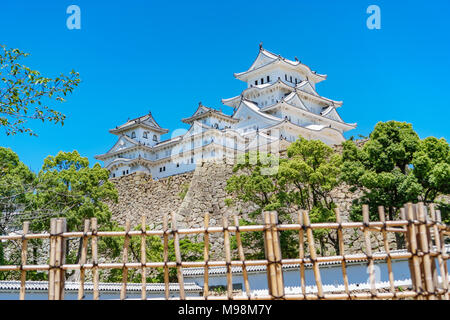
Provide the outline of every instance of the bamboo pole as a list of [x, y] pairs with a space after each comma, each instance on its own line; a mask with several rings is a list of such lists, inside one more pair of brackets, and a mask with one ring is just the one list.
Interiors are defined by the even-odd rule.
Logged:
[[209, 269], [208, 265], [209, 259], [209, 234], [207, 230], [209, 226], [209, 214], [210, 213], [206, 212], [204, 218], [204, 226], [205, 230], [204, 235], [204, 260], [206, 264], [205, 263], [204, 272], [204, 277], [203, 296], [208, 299], [209, 293]]
[[[377, 292], [375, 282], [376, 281], [375, 276], [374, 263], [372, 255], [372, 249], [371, 244], [370, 233], [367, 229], [367, 227], [364, 227], [364, 231], [363, 232], [365, 240], [366, 252], [368, 259], [369, 276], [370, 286], [370, 291], [373, 297], [377, 295]], [[368, 226], [369, 222], [369, 210], [368, 205], [363, 205], [362, 209], [363, 213], [363, 221], [366, 226]]]
[[93, 286], [93, 299], [98, 301], [99, 297], [99, 283], [98, 262], [98, 249], [97, 222], [97, 218], [91, 218], [92, 238], [91, 242], [92, 250], [92, 256], [93, 266], [92, 270]]
[[[395, 296], [396, 289], [395, 288], [394, 281], [394, 277], [392, 269], [392, 263], [390, 255], [390, 250], [386, 229], [382, 229], [383, 242], [384, 244], [385, 251], [388, 255], [387, 260], [388, 273], [390, 286], [390, 290], [394, 295]], [[379, 206], [378, 209], [379, 217], [381, 222], [385, 222], [386, 220], [384, 208], [383, 206]]]
[[[362, 222], [345, 222], [340, 225], [336, 223], [317, 223], [311, 224], [310, 228], [314, 230], [317, 229], [336, 229], [340, 227], [343, 229], [352, 229], [365, 227]], [[125, 237], [125, 231], [99, 231], [97, 234], [98, 237]], [[203, 234], [206, 230], [203, 228], [194, 228], [190, 229], [178, 229], [178, 235], [197, 234]], [[239, 227], [241, 232], [264, 231], [265, 226], [261, 225], [248, 225]], [[301, 226], [302, 225], [296, 224], [281, 224], [276, 228], [280, 231], [295, 230], [300, 230]], [[386, 227], [404, 227], [409, 223], [405, 220], [397, 220], [395, 221], [386, 221]], [[28, 239], [48, 239], [52, 236], [46, 232], [41, 234], [27, 234], [25, 238]], [[85, 234], [82, 232], [64, 232], [61, 236], [64, 238], [82, 238]], [[0, 236], [0, 240], [22, 240], [22, 235], [6, 235]], [[146, 230], [146, 236], [162, 236], [164, 232], [161, 230]], [[450, 234], [450, 226], [441, 223], [436, 226], [445, 234]], [[207, 229], [209, 233], [223, 233], [223, 227], [211, 227]], [[383, 223], [379, 222], [369, 222], [369, 228], [379, 228], [383, 226]], [[138, 230], [139, 231], [130, 231], [129, 236], [140, 236], [142, 231]], [[228, 231], [233, 232], [237, 231], [235, 227], [230, 226]], [[391, 228], [391, 232], [402, 232], [395, 228]], [[430, 226], [434, 223], [429, 222], [426, 226]], [[92, 233], [88, 233], [88, 237], [92, 237]]]
[[165, 213], [163, 217], [163, 231], [164, 229], [163, 238], [163, 245], [164, 249], [163, 253], [164, 265], [164, 273], [165, 293], [165, 299], [168, 300], [170, 295], [169, 278], [168, 259], [169, 258], [168, 237], [168, 215]]
[[[410, 252], [412, 253], [412, 266], [411, 275], [416, 292], [422, 293], [423, 291], [421, 271], [420, 266], [420, 262], [418, 254], [417, 242], [416, 233], [416, 227], [414, 223], [414, 217], [413, 206], [411, 202], [406, 205], [406, 214], [410, 224], [408, 227], [408, 236], [410, 248]], [[420, 300], [423, 298], [419, 295], [417, 298]]]
[[272, 237], [274, 252], [275, 262], [276, 260], [275, 267], [276, 271], [278, 296], [280, 298], [284, 297], [284, 282], [282, 268], [282, 257], [278, 231], [277, 232], [278, 217], [276, 211], [270, 212], [270, 217]]
[[[301, 261], [300, 264], [300, 276], [301, 288], [303, 296], [306, 296], [306, 289], [305, 272], [305, 268], [304, 261], [305, 257], [304, 240], [304, 232], [303, 228], [300, 228], [299, 231], [299, 257]], [[298, 223], [303, 227], [303, 215], [302, 211], [299, 211], [298, 216]]]
[[[429, 249], [429, 244], [427, 236], [427, 230], [425, 224], [420, 224], [419, 227], [420, 246], [423, 253], [423, 257], [422, 258], [423, 262], [424, 276], [427, 294], [427, 300], [436, 300], [435, 291], [430, 254], [429, 253], [430, 247]], [[418, 220], [422, 223], [426, 223], [426, 218], [424, 210], [424, 206], [422, 202], [417, 204], [418, 210]]]
[[[238, 249], [239, 258], [242, 263], [242, 270], [245, 290], [247, 297], [250, 297], [251, 295], [250, 287], [249, 282], [247, 270], [245, 263], [245, 257], [241, 239], [241, 237], [239, 229], [237, 229], [236, 234], [236, 241]], [[235, 215], [234, 218], [234, 222], [236, 227], [239, 227], [239, 220], [237, 215]]]
[[308, 212], [305, 210], [303, 210], [303, 219], [305, 226], [307, 235], [307, 239], [309, 248], [310, 256], [313, 264], [313, 268], [318, 294], [319, 299], [323, 299], [324, 297], [322, 284], [319, 266], [317, 260], [317, 258], [315, 246], [313, 232], [310, 226], [310, 221]]
[[55, 276], [55, 300], [62, 300], [61, 292], [63, 292], [64, 288], [63, 283], [62, 285], [63, 272], [60, 267], [63, 263], [62, 259], [64, 250], [63, 249], [63, 240], [61, 236], [59, 236], [63, 231], [63, 219], [56, 219], [56, 234], [57, 232], [56, 241], [56, 248], [55, 253], [56, 251], [55, 262], [56, 269]]
[[232, 283], [232, 277], [231, 260], [230, 239], [228, 228], [228, 218], [227, 216], [223, 216], [223, 223], [224, 237], [224, 241], [225, 257], [227, 265], [226, 264], [227, 284], [227, 295], [228, 299], [232, 300], [232, 292], [233, 288]]
[[[345, 292], [348, 296], [350, 300], [350, 297], [349, 284], [346, 266], [346, 262], [344, 259], [341, 264], [342, 271], [344, 284]], [[344, 256], [345, 252], [344, 240], [343, 237], [342, 228], [338, 228], [337, 231], [338, 240], [339, 244], [339, 255]], [[340, 224], [341, 222], [342, 224], [342, 220], [339, 208], [335, 208], [336, 222]]]
[[62, 228], [60, 234], [62, 235], [60, 236], [61, 242], [61, 252], [62, 250], [61, 259], [61, 265], [60, 267], [61, 271], [60, 276], [61, 276], [60, 283], [60, 299], [64, 301], [65, 293], [65, 286], [66, 270], [61, 268], [61, 266], [65, 264], [66, 262], [66, 250], [67, 242], [68, 240], [63, 237], [62, 234], [67, 231], [67, 223], [66, 218], [61, 218], [62, 222]]
[[129, 221], [127, 218], [125, 227], [126, 233], [124, 240], [123, 255], [123, 267], [122, 286], [120, 296], [121, 301], [126, 299], [126, 293], [128, 277], [128, 268], [126, 267], [126, 263], [128, 263], [128, 251], [130, 240], [130, 236], [129, 238], [128, 234], [130, 230], [130, 219]]
[[146, 237], [145, 233], [146, 229], [146, 216], [142, 214], [141, 223], [141, 229], [142, 233], [141, 240], [141, 265], [142, 263], [141, 278], [142, 286], [141, 293], [141, 297], [142, 301], [147, 299], [146, 280], [146, 269], [145, 265], [146, 261]]
[[[443, 259], [445, 279], [449, 284], [449, 277], [450, 277], [448, 272], [447, 261], [450, 258], [445, 245], [444, 234], [445, 234], [443, 230], [441, 228], [439, 231], [439, 235], [441, 247], [441, 254]], [[436, 215], [438, 223], [442, 223], [441, 213], [440, 210], [436, 210]], [[449, 289], [447, 286], [447, 294], [449, 294]]]
[[[434, 227], [436, 226], [434, 221], [431, 216], [431, 209], [432, 205], [430, 206], [430, 210], [428, 210], [427, 206], [423, 205], [423, 207], [425, 218], [425, 224], [426, 236], [428, 241], [429, 255], [433, 251], [437, 253], [439, 253], [439, 249], [433, 250], [434, 244], [433, 245]], [[435, 289], [439, 288], [439, 286], [438, 271], [436, 266], [436, 262], [434, 258], [430, 258], [432, 275], [433, 285]], [[428, 223], [432, 223], [434, 225], [428, 225]], [[436, 296], [436, 298], [441, 298], [441, 296]]]
[[[24, 300], [25, 298], [26, 275], [26, 270], [21, 270], [21, 275], [20, 296], [20, 300]], [[22, 240], [21, 259], [21, 266], [26, 265], [27, 259], [27, 252], [28, 248], [27, 245], [28, 240], [24, 239]], [[23, 235], [26, 235], [29, 231], [29, 223], [30, 222], [26, 221], [23, 224]]]
[[[438, 256], [437, 256], [440, 274], [441, 276], [441, 285], [445, 292], [442, 298], [445, 300], [449, 300], [448, 285], [448, 280], [446, 272], [444, 267], [445, 263], [445, 262], [442, 257], [442, 253], [441, 238], [439, 232], [439, 231], [436, 225], [434, 225], [433, 228], [433, 234], [435, 241], [436, 251], [438, 252]], [[433, 204], [430, 204], [430, 211], [431, 219], [436, 222], [438, 223], [437, 215]], [[445, 247], [444, 245], [444, 249], [445, 251]]]
[[[78, 300], [80, 300], [84, 299], [84, 290], [85, 274], [85, 270], [83, 267], [86, 262], [87, 256], [88, 243], [89, 239], [87, 235], [82, 238], [82, 245], [80, 261], [80, 285], [78, 293]], [[84, 233], [87, 234], [88, 231], [89, 233], [90, 222], [87, 218], [84, 222]]]
[[268, 260], [267, 271], [268, 282], [269, 294], [274, 298], [278, 298], [278, 293], [276, 275], [276, 270], [274, 265], [275, 261], [273, 246], [272, 234], [270, 224], [270, 212], [264, 212], [264, 222], [266, 227], [265, 236], [265, 249], [266, 259]]
[[48, 280], [49, 286], [48, 284], [49, 289], [48, 290], [49, 300], [55, 300], [55, 270], [56, 248], [56, 223], [57, 219], [53, 217], [50, 221], [50, 244], [49, 265], [50, 263], [49, 272], [49, 282]]
[[184, 284], [184, 280], [182, 272], [181, 259], [181, 254], [179, 244], [179, 237], [176, 225], [176, 220], [175, 213], [172, 213], [172, 228], [174, 239], [174, 246], [176, 259], [177, 267], [177, 274], [179, 285], [179, 290], [180, 298], [181, 300], [185, 300]]

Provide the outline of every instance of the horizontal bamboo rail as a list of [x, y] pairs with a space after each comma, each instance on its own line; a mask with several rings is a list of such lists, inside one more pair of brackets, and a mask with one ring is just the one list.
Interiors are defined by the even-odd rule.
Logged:
[[[239, 226], [237, 215], [232, 219], [234, 225], [229, 224], [228, 217], [223, 217], [222, 226], [209, 226], [209, 213], [205, 217], [203, 228], [177, 229], [176, 218], [172, 213], [170, 221], [168, 215], [164, 215], [163, 230], [146, 230], [146, 220], [143, 216], [140, 230], [131, 230], [128, 220], [124, 231], [98, 231], [96, 218], [85, 222], [83, 232], [65, 232], [65, 219], [52, 219], [52, 232], [31, 234], [28, 230], [28, 222], [24, 223], [23, 234], [13, 235], [0, 235], [0, 241], [14, 241], [21, 242], [21, 264], [0, 265], [0, 272], [20, 271], [20, 299], [25, 299], [26, 291], [26, 272], [31, 271], [47, 271], [49, 275], [49, 299], [64, 299], [64, 274], [70, 270], [80, 270], [80, 287], [77, 299], [83, 299], [86, 272], [91, 271], [94, 287], [94, 300], [100, 299], [99, 284], [100, 270], [121, 269], [123, 274], [120, 298], [126, 299], [129, 270], [141, 271], [141, 299], [146, 300], [146, 270], [158, 268], [164, 269], [165, 299], [200, 300], [264, 300], [268, 299], [307, 300], [328, 299], [332, 300], [351, 299], [449, 299], [449, 290], [447, 261], [450, 255], [445, 249], [445, 241], [450, 232], [450, 227], [441, 222], [440, 212], [432, 207], [428, 210], [421, 202], [418, 205], [408, 204], [401, 211], [401, 220], [387, 221], [382, 207], [378, 208], [380, 221], [369, 221], [369, 207], [363, 206], [364, 221], [360, 222], [343, 222], [338, 210], [335, 211], [337, 222], [323, 223], [310, 223], [309, 215], [305, 210], [299, 213], [299, 224], [279, 224], [276, 212], [264, 212], [264, 224]], [[315, 230], [321, 229], [335, 230], [338, 235], [340, 253], [332, 256], [320, 256], [316, 254]], [[345, 287], [341, 292], [325, 292], [321, 278], [320, 267], [331, 263], [341, 264]], [[349, 288], [347, 267], [352, 263], [367, 263], [369, 267], [370, 288], [362, 292], [353, 292]], [[120, 237], [124, 239], [122, 262], [99, 261], [99, 240], [107, 237]], [[266, 259], [254, 260], [246, 260], [242, 239], [246, 232], [259, 232], [264, 236]], [[204, 270], [205, 287], [201, 298], [188, 296], [184, 286], [183, 268], [200, 268]], [[200, 234], [204, 240], [203, 261], [183, 261], [183, 254], [180, 244], [181, 236], [191, 236]], [[46, 239], [50, 241], [49, 254], [50, 264], [27, 264], [27, 241], [33, 239]], [[399, 291], [395, 289], [392, 267], [392, 263], [399, 259], [408, 260], [411, 273], [412, 289]], [[283, 231], [297, 231], [300, 251], [298, 258], [283, 259], [280, 243], [280, 236]], [[208, 285], [209, 279], [208, 272], [211, 267], [224, 267], [226, 271], [227, 295], [216, 296]], [[365, 249], [360, 253], [344, 253], [344, 242], [342, 232], [346, 229], [359, 230], [364, 235]], [[299, 268], [301, 281], [301, 294], [290, 294], [285, 292], [283, 274], [283, 267]], [[380, 292], [376, 286], [373, 264], [377, 261], [387, 261], [389, 271], [389, 292]], [[254, 295], [250, 289], [250, 275], [254, 272], [260, 272], [266, 267], [268, 286], [268, 295]], [[158, 237], [163, 240], [163, 261], [148, 261], [146, 255], [147, 237]], [[70, 264], [65, 262], [65, 247], [68, 239], [78, 239], [82, 243], [80, 263]], [[223, 235], [225, 260], [211, 261], [209, 249], [210, 234]], [[408, 246], [407, 250], [395, 251], [389, 249], [388, 233], [404, 235]], [[240, 295], [235, 293], [232, 288], [234, 277], [232, 267], [240, 267], [244, 276], [245, 292]], [[316, 293], [305, 293], [305, 267], [308, 263], [314, 272]], [[170, 297], [169, 284], [169, 268], [176, 269], [180, 297]], [[141, 246], [139, 262], [130, 261], [131, 241], [132, 237], [138, 237]], [[385, 250], [381, 252], [374, 252], [370, 238], [371, 234], [381, 234]], [[236, 236], [238, 255], [234, 261], [231, 255], [231, 236]], [[173, 257], [177, 261], [169, 261], [169, 237], [175, 250]], [[441, 282], [438, 281], [435, 259], [438, 263]], [[262, 267], [252, 271], [248, 267]]]

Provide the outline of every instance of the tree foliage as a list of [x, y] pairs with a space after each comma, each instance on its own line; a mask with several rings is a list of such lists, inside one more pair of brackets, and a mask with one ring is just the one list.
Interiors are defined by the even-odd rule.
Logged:
[[43, 76], [37, 71], [31, 69], [24, 65], [20, 64], [20, 60], [30, 55], [17, 49], [8, 49], [5, 45], [0, 45], [0, 126], [3, 126], [7, 135], [13, 135], [17, 133], [27, 133], [31, 135], [36, 135], [27, 125], [28, 120], [38, 120], [64, 124], [65, 115], [54, 109], [51, 105], [54, 101], [61, 102], [65, 101], [65, 96], [73, 91], [80, 83], [79, 74], [73, 70], [68, 75], [60, 74], [60, 76], [53, 78]]
[[[239, 200], [254, 205], [255, 209], [250, 215], [251, 221], [240, 220], [242, 224], [254, 224], [263, 211], [276, 210], [281, 222], [288, 223], [293, 222], [290, 213], [292, 208], [309, 210], [311, 222], [318, 222], [335, 221], [334, 209], [335, 205], [330, 193], [332, 189], [339, 184], [341, 158], [333, 149], [320, 141], [314, 140], [308, 140], [301, 137], [289, 146], [287, 152], [287, 158], [278, 159], [279, 164], [275, 174], [267, 175], [264, 170], [273, 165], [274, 161], [261, 160], [275, 156], [250, 152], [245, 155], [245, 160], [235, 166], [234, 170], [235, 174], [227, 181], [226, 191], [234, 195]], [[280, 236], [282, 251], [287, 257], [296, 257], [298, 240], [293, 232], [282, 232]], [[263, 249], [262, 235], [248, 233], [243, 235], [243, 240], [246, 245]], [[336, 241], [327, 230], [315, 230], [316, 235], [319, 239], [323, 250], [326, 243], [330, 242], [336, 247]], [[262, 250], [254, 256], [262, 258]]]
[[354, 203], [351, 217], [356, 220], [361, 220], [361, 204], [368, 204], [373, 218], [377, 217], [377, 206], [383, 206], [389, 208], [389, 218], [392, 219], [398, 216], [398, 211], [405, 203], [421, 201], [428, 203], [433, 202], [439, 194], [448, 194], [450, 177], [450, 156], [449, 146], [445, 139], [437, 139], [432, 137], [421, 140], [410, 124], [394, 121], [380, 122], [376, 125], [368, 140], [362, 147], [358, 147], [352, 140], [344, 142], [343, 149], [342, 179], [355, 189], [359, 188], [363, 190], [363, 196]]

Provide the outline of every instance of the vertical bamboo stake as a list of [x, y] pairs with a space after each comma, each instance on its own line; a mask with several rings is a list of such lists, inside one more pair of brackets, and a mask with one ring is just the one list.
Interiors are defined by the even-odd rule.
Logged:
[[306, 288], [305, 273], [304, 258], [305, 260], [304, 239], [304, 232], [303, 227], [304, 227], [302, 211], [299, 211], [298, 216], [298, 223], [299, 223], [301, 227], [299, 230], [299, 247], [300, 269], [300, 278], [302, 293], [305, 299], [306, 299]]
[[146, 260], [146, 216], [142, 214], [141, 226], [141, 230], [142, 234], [141, 239], [141, 262], [142, 266], [141, 277], [142, 286], [141, 293], [141, 297], [142, 301], [147, 299], [146, 292], [147, 287], [146, 284], [146, 266], [145, 268]]
[[[427, 236], [429, 252], [433, 252], [433, 241], [432, 232], [434, 236], [434, 230], [433, 226], [427, 224], [432, 222], [431, 213], [431, 209], [429, 212], [426, 207], [427, 206], [423, 205], [425, 220], [426, 238]], [[430, 255], [432, 278], [434, 285], [436, 291], [439, 287], [438, 273], [437, 271], [435, 259], [434, 257]], [[441, 296], [436, 293], [435, 294], [436, 299], [437, 298]], [[439, 252], [438, 246], [435, 252]]]
[[246, 294], [250, 299], [251, 294], [247, 270], [245, 263], [245, 257], [241, 239], [239, 228], [239, 220], [237, 215], [235, 215], [234, 218], [234, 222], [237, 229], [236, 234], [236, 242], [237, 244], [239, 257], [242, 263], [242, 269], [244, 281], [245, 291], [246, 289]]
[[[420, 261], [418, 256], [416, 232], [416, 227], [414, 224], [414, 216], [413, 207], [412, 203], [408, 203], [406, 212], [409, 223], [408, 228], [408, 234], [410, 249], [411, 254], [412, 252], [412, 268], [411, 272], [412, 278], [415, 282], [414, 286], [417, 292], [422, 293], [423, 291], [422, 280], [420, 268]], [[419, 295], [418, 298], [420, 300], [423, 298]]]
[[[63, 233], [67, 231], [67, 222], [65, 218], [62, 218], [62, 227], [61, 234], [60, 239], [61, 237], [61, 248], [62, 252], [61, 259], [61, 266], [65, 264], [66, 262], [66, 253], [67, 239], [62, 236], [62, 232]], [[60, 284], [61, 282], [60, 291], [60, 299], [64, 301], [65, 293], [65, 285], [66, 271], [62, 269], [61, 270], [61, 277]]]
[[[395, 297], [395, 291], [394, 278], [392, 268], [392, 263], [390, 255], [390, 250], [387, 235], [386, 229], [384, 226], [382, 229], [382, 233], [385, 251], [387, 255], [387, 264], [389, 276], [390, 290], [394, 295]], [[381, 222], [385, 223], [386, 221], [385, 213], [384, 208], [383, 206], [379, 206], [378, 209], [379, 217]]]
[[[411, 259], [408, 259], [408, 264], [410, 272], [411, 279], [412, 285], [413, 290], [416, 291], [418, 290], [416, 286], [417, 283], [415, 277], [414, 267], [413, 258], [409, 258]], [[401, 227], [406, 231], [405, 236], [405, 240], [406, 248], [408, 252], [412, 252], [410, 240], [411, 235], [410, 234], [410, 230], [409, 226], [405, 226]], [[400, 208], [400, 216], [401, 220], [408, 220], [406, 215], [407, 205], [405, 205], [404, 208]]]
[[57, 219], [56, 224], [56, 231], [57, 235], [56, 240], [56, 248], [55, 253], [56, 251], [55, 264], [56, 268], [55, 277], [55, 300], [61, 300], [61, 292], [62, 282], [61, 284], [62, 276], [62, 271], [60, 267], [62, 263], [63, 247], [63, 240], [61, 236], [59, 235], [62, 233], [63, 227], [63, 223], [62, 219]]
[[209, 213], [207, 212], [204, 217], [204, 226], [205, 230], [204, 235], [204, 260], [206, 264], [205, 263], [204, 272], [204, 285], [203, 294], [206, 299], [209, 295], [209, 269], [208, 265], [209, 259], [209, 234], [207, 230], [209, 226]]
[[180, 295], [180, 299], [183, 300], [185, 299], [184, 284], [184, 280], [182, 272], [181, 262], [181, 254], [179, 244], [179, 236], [176, 224], [176, 220], [175, 213], [172, 213], [172, 229], [174, 237], [174, 246], [176, 259], [177, 269], [177, 274], [179, 285]]
[[[27, 262], [27, 247], [28, 241], [25, 237], [29, 230], [29, 223], [30, 222], [26, 221], [23, 224], [23, 237], [22, 241], [21, 260], [21, 267], [23, 267]], [[26, 275], [26, 271], [22, 269], [21, 271], [21, 275], [20, 296], [20, 300], [24, 300], [25, 298]]]
[[[444, 238], [444, 230], [441, 229], [439, 232], [439, 239], [441, 246], [441, 253], [443, 261], [444, 269], [444, 275], [441, 275], [444, 280], [447, 283], [449, 283], [449, 277], [447, 264], [448, 256]], [[441, 213], [440, 210], [436, 210], [436, 219], [441, 225], [442, 223]], [[449, 293], [448, 286], [447, 285], [446, 296], [448, 300]]]
[[[443, 298], [446, 300], [449, 300], [448, 285], [448, 279], [447, 274], [444, 267], [445, 263], [445, 262], [442, 257], [443, 252], [442, 251], [441, 243], [441, 239], [438, 226], [434, 223], [433, 230], [434, 234], [435, 244], [438, 254], [437, 259], [438, 259], [439, 269], [441, 277], [441, 285], [444, 290]], [[431, 219], [436, 223], [441, 222], [437, 219], [437, 215], [433, 204], [430, 205], [430, 209]], [[445, 244], [444, 246], [444, 251], [445, 249]]]
[[322, 284], [319, 266], [317, 260], [317, 258], [315, 246], [313, 232], [310, 226], [310, 221], [308, 213], [306, 210], [303, 210], [303, 221], [306, 229], [308, 245], [311, 259], [313, 264], [313, 268], [318, 294], [319, 299], [322, 299], [324, 297]]
[[232, 299], [232, 289], [233, 291], [232, 282], [231, 257], [230, 244], [230, 240], [228, 226], [228, 218], [227, 216], [223, 216], [223, 227], [224, 237], [225, 257], [226, 261], [227, 283], [227, 297], [228, 299]]
[[128, 234], [130, 231], [130, 222], [127, 218], [125, 228], [125, 234], [123, 252], [123, 268], [122, 285], [120, 297], [121, 301], [122, 300], [126, 299], [126, 292], [128, 276], [128, 269], [125, 264], [128, 263], [128, 250], [130, 239], [129, 235]]
[[85, 270], [83, 267], [86, 262], [87, 256], [87, 251], [89, 238], [88, 238], [87, 234], [89, 231], [90, 222], [87, 218], [84, 222], [84, 233], [82, 241], [82, 248], [80, 260], [80, 285], [78, 293], [78, 300], [82, 300], [84, 297], [84, 290], [85, 274]]
[[275, 264], [277, 280], [278, 296], [279, 298], [284, 297], [284, 284], [282, 268], [282, 262], [281, 264], [282, 257], [279, 236], [277, 229], [278, 219], [276, 210], [275, 211], [270, 212], [270, 216], [271, 226], [274, 253], [276, 264]]
[[272, 297], [276, 298], [278, 297], [278, 293], [276, 277], [276, 270], [274, 265], [275, 261], [273, 246], [272, 233], [270, 229], [270, 212], [264, 212], [265, 236], [265, 248], [266, 258], [268, 261], [267, 269], [268, 283], [269, 293]]
[[[346, 256], [345, 255], [345, 249], [343, 237], [342, 227], [340, 224], [342, 223], [342, 219], [341, 217], [339, 208], [335, 208], [336, 221], [339, 225], [338, 230], [337, 228], [337, 233], [339, 245], [339, 252], [342, 257]], [[346, 267], [346, 263], [345, 259], [343, 259], [341, 264], [343, 277], [345, 292], [348, 296], [350, 300], [349, 284], [347, 272]]]
[[168, 215], [165, 213], [163, 217], [163, 232], [164, 230], [163, 239], [163, 243], [164, 249], [163, 253], [164, 263], [164, 273], [165, 293], [165, 300], [169, 299], [170, 294], [169, 279], [169, 270], [167, 265], [168, 261], [169, 254], [168, 241]]
[[98, 262], [98, 249], [97, 242], [98, 244], [97, 227], [97, 219], [95, 218], [91, 218], [92, 238], [91, 244], [92, 246], [92, 254], [93, 266], [92, 270], [93, 286], [93, 299], [98, 301], [99, 297], [99, 283]]
[[420, 243], [423, 254], [423, 262], [424, 274], [426, 289], [428, 294], [427, 299], [431, 300], [435, 300], [436, 296], [435, 295], [435, 290], [433, 280], [432, 268], [431, 263], [431, 259], [429, 251], [430, 250], [427, 235], [426, 219], [424, 209], [423, 203], [418, 203], [418, 219], [420, 223], [419, 225], [419, 229]]
[[372, 296], [376, 296], [377, 292], [375, 284], [375, 276], [374, 263], [372, 253], [370, 234], [368, 227], [369, 225], [369, 210], [368, 205], [363, 205], [362, 209], [363, 213], [363, 224], [364, 222], [363, 232], [365, 240], [366, 250], [366, 254], [368, 259], [369, 277], [370, 285], [370, 289]]
[[56, 223], [57, 219], [53, 217], [50, 221], [50, 253], [49, 262], [50, 266], [49, 273], [49, 287], [48, 292], [49, 296], [49, 300], [55, 300], [55, 270], [56, 248]]

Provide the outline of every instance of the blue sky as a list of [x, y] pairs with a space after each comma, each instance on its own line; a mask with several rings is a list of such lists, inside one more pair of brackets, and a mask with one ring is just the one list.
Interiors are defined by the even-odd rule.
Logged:
[[[51, 77], [74, 69], [80, 73], [83, 82], [65, 102], [56, 107], [68, 116], [64, 126], [30, 122], [31, 127], [40, 135], [36, 138], [26, 135], [6, 136], [0, 133], [0, 146], [10, 147], [35, 171], [39, 170], [45, 157], [63, 151], [77, 150], [94, 164], [94, 155], [105, 153], [117, 139], [107, 131], [131, 118], [145, 114], [150, 110], [160, 125], [171, 130], [187, 127], [179, 119], [192, 115], [199, 102], [231, 113], [230, 108], [222, 105], [220, 99], [238, 95], [246, 85], [233, 77], [233, 72], [246, 71], [258, 54], [258, 45], [262, 40], [265, 48], [289, 59], [298, 58], [317, 72], [327, 74], [329, 79], [317, 85], [318, 92], [325, 97], [345, 101], [339, 112], [346, 122], [358, 122], [358, 128], [345, 135], [368, 135], [378, 121], [396, 120], [410, 122], [422, 138], [431, 136], [450, 138], [449, 118], [450, 30], [448, 19], [450, 4], [448, 0], [436, 1], [322, 1], [285, 0], [271, 1], [139, 1], [93, 1], [75, 0], [41, 1], [5, 0], [0, 11], [0, 43], [31, 53], [22, 63]], [[81, 30], [69, 30], [66, 26], [66, 7], [76, 3], [81, 9]], [[370, 30], [366, 27], [367, 7], [376, 3], [381, 9], [381, 30]]]

